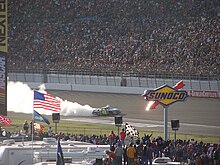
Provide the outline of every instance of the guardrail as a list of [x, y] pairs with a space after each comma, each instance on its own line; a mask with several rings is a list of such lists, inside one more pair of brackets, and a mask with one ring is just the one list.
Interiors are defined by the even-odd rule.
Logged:
[[8, 69], [8, 73], [24, 73], [29, 74], [27, 73], [34, 74], [52, 74], [75, 75], [79, 75], [98, 76], [103, 76], [107, 77], [111, 76], [116, 77], [136, 77], [155, 78], [172, 79], [176, 79], [195, 80], [205, 80], [210, 81], [215, 80], [219, 81], [220, 79], [220, 75], [214, 74], [216, 75], [198, 75], [187, 73], [172, 74], [157, 72], [123, 72], [119, 71], [111, 72], [93, 71], [87, 70], [53, 70], [39, 69], [35, 70], [29, 69], [24, 70], [12, 69]]

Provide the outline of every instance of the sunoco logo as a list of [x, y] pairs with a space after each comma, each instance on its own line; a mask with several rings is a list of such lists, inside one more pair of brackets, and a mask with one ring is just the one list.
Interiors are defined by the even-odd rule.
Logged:
[[177, 90], [167, 85], [165, 85], [161, 87], [154, 90], [146, 90], [143, 95], [144, 96], [146, 100], [151, 101], [157, 101], [164, 105], [165, 106], [167, 106], [178, 101], [184, 101], [186, 98], [188, 96], [186, 91]]

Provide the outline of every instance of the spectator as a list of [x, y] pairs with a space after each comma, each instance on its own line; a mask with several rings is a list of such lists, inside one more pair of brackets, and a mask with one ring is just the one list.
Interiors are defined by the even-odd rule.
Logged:
[[163, 140], [161, 136], [158, 136], [156, 139], [157, 150], [156, 151], [156, 157], [162, 157], [163, 149]]
[[120, 140], [122, 144], [123, 148], [125, 146], [125, 142], [124, 141], [126, 136], [126, 132], [125, 131], [123, 127], [120, 133]]
[[148, 143], [148, 140], [149, 142], [151, 135], [152, 137], [152, 134], [148, 135], [144, 134], [144, 136], [142, 138], [142, 143], [144, 144]]
[[201, 161], [202, 165], [209, 165], [209, 159], [207, 154], [204, 150], [203, 152], [200, 157], [201, 157]]
[[202, 163], [201, 158], [199, 154], [195, 154], [195, 165], [202, 165]]
[[127, 150], [128, 147], [126, 146], [124, 147], [123, 148], [123, 155], [124, 165], [127, 165], [128, 161]]
[[116, 148], [115, 147], [116, 160], [116, 164], [118, 165], [122, 165], [122, 163], [123, 151], [121, 142], [118, 142]]
[[115, 131], [111, 131], [108, 137], [109, 142], [110, 146], [114, 145], [114, 144], [116, 141], [116, 136], [114, 132]]
[[150, 142], [149, 144], [148, 142], [146, 151], [147, 153], [147, 158], [146, 162], [147, 162], [146, 164], [148, 165], [148, 163], [148, 161], [150, 165], [152, 165], [153, 157], [153, 149]]
[[[35, 132], [34, 129], [35, 131], [34, 127], [34, 124], [32, 124], [36, 122], [34, 121], [35, 122], [31, 121], [30, 124], [31, 135], [32, 133], [34, 136]], [[33, 131], [32, 132], [32, 130], [33, 130]]]
[[147, 159], [147, 146], [146, 145], [144, 146], [143, 147], [141, 158], [142, 165], [147, 165], [148, 164]]
[[125, 144], [125, 146], [129, 146], [132, 141], [132, 140], [131, 136], [127, 135], [126, 136], [124, 140]]
[[127, 152], [128, 161], [128, 165], [134, 165], [134, 163], [135, 155], [136, 151], [133, 145], [133, 143], [130, 143], [129, 147], [127, 149], [126, 154]]
[[214, 165], [220, 165], [220, 145], [219, 143], [215, 151], [214, 152]]
[[48, 137], [52, 137], [52, 127], [50, 125], [47, 132]]
[[110, 165], [117, 165], [116, 162], [116, 154], [112, 151], [107, 150], [106, 153], [106, 154], [108, 157], [108, 159], [107, 164]]
[[25, 132], [26, 135], [28, 135], [29, 125], [26, 119], [23, 124], [23, 128]]
[[134, 163], [135, 165], [139, 165], [140, 163], [140, 152], [139, 152], [136, 144], [133, 146], [135, 150], [134, 159]]

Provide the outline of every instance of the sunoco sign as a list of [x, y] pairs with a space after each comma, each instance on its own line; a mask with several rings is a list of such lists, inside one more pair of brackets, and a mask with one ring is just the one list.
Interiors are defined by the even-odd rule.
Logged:
[[179, 101], [184, 101], [186, 98], [188, 96], [186, 91], [180, 90], [176, 90], [176, 89], [171, 87], [167, 85], [165, 85], [153, 90], [146, 90], [143, 95], [144, 96], [146, 100], [151, 101], [156, 101], [163, 105], [165, 107], [169, 106], [169, 105]]

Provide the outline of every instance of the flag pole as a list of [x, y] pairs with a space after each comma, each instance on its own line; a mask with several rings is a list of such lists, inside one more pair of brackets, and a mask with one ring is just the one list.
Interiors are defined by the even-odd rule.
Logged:
[[34, 126], [34, 121], [33, 123], [34, 120], [32, 116], [32, 127], [31, 125], [32, 129], [32, 134], [31, 132], [32, 138], [32, 164], [33, 162], [34, 155], [33, 152], [33, 146], [34, 136], [34, 132], [33, 134], [34, 130], [33, 132]]
[[168, 138], [167, 133], [168, 135], [168, 111], [167, 107], [164, 107], [164, 139], [166, 142]]
[[[33, 141], [34, 141], [34, 97], [33, 97], [33, 112], [32, 112], [32, 124], [31, 124], [31, 139], [32, 139], [32, 163], [34, 163], [33, 160], [34, 159], [34, 154], [33, 154]], [[33, 91], [34, 92], [34, 91]], [[34, 96], [34, 95], [33, 96]]]

